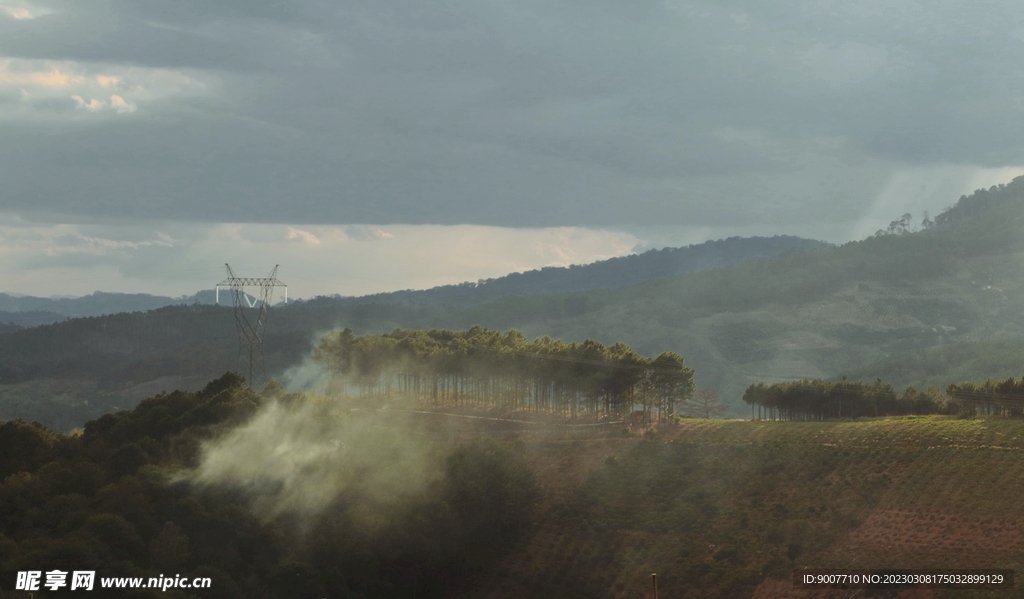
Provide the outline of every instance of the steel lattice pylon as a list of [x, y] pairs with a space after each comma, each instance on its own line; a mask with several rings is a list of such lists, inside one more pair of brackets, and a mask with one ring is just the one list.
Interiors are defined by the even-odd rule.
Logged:
[[[269, 276], [262, 278], [248, 278], [236, 276], [229, 264], [225, 263], [227, 278], [216, 285], [215, 299], [219, 305], [219, 292], [222, 287], [230, 289], [233, 297], [234, 311], [239, 343], [238, 360], [239, 366], [249, 386], [253, 387], [261, 383], [265, 366], [263, 348], [263, 343], [274, 287], [284, 287], [284, 302], [287, 303], [287, 285], [276, 278], [279, 265], [275, 265]], [[259, 297], [250, 302], [249, 297], [244, 291], [244, 287], [260, 287]]]

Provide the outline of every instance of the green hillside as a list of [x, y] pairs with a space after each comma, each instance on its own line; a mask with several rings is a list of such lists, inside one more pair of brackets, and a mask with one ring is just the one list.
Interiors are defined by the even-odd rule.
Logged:
[[[229, 373], [194, 393], [159, 394], [131, 409], [90, 421], [83, 432], [62, 436], [23, 421], [0, 422], [0, 592], [2, 598], [28, 597], [27, 593], [13, 592], [16, 571], [95, 570], [95, 595], [102, 597], [212, 597], [232, 599], [384, 598], [398, 593], [428, 597], [456, 596], [468, 578], [492, 565], [518, 536], [540, 493], [521, 452], [484, 439], [460, 444], [433, 442], [414, 426], [381, 419], [320, 398], [279, 394], [259, 395], [241, 386], [239, 377]], [[103, 579], [139, 577], [143, 581], [159, 576], [210, 579], [209, 588], [198, 591], [165, 588], [138, 590], [104, 588]], [[34, 597], [66, 596], [39, 588]], [[288, 468], [280, 468], [281, 453], [288, 454]]]
[[[1024, 421], [1006, 418], [904, 417], [841, 422], [796, 422], [680, 420], [637, 435], [624, 426], [574, 440], [543, 420], [494, 421], [469, 415], [366, 410], [336, 398], [269, 391], [256, 395], [227, 374], [196, 393], [159, 394], [135, 408], [88, 422], [83, 433], [62, 436], [20, 421], [0, 423], [0, 562], [8, 589], [14, 571], [38, 568], [95, 568], [100, 576], [155, 576], [157, 572], [212, 578], [210, 594], [151, 591], [130, 595], [108, 590], [103, 596], [164, 597], [214, 596], [277, 599], [418, 597], [640, 599], [647, 596], [651, 572], [658, 573], [661, 596], [710, 599], [790, 597], [792, 567], [1019, 568], [1024, 564], [1024, 519], [1017, 514], [1024, 489]], [[1020, 591], [943, 591], [928, 597], [1022, 597]], [[282, 469], [281, 454], [293, 459]]]

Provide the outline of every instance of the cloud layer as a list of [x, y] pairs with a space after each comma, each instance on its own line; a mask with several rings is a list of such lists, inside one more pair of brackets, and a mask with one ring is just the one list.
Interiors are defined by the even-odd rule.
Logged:
[[853, 222], [870, 214], [901, 173], [916, 169], [998, 169], [1024, 165], [1020, 64], [1024, 64], [1024, 11], [1017, 2], [998, 0], [981, 8], [947, 0], [925, 3], [900, 0], [790, 2], [582, 1], [357, 0], [340, 4], [307, 0], [263, 1], [113, 0], [102, 3], [41, 0], [29, 4], [3, 1], [0, 13], [0, 208], [66, 223], [95, 217], [206, 222], [439, 224], [473, 224], [515, 227], [655, 225], [730, 227]]
[[519, 229], [467, 225], [455, 226], [293, 226], [289, 225], [162, 223], [56, 224], [37, 223], [0, 213], [0, 276], [4, 282], [4, 290], [45, 296], [53, 294], [83, 295], [96, 290], [138, 292], [178, 296], [209, 288], [223, 278], [225, 261], [241, 276], [263, 276], [276, 264], [282, 265], [278, 277], [289, 284], [290, 298], [337, 294], [355, 295], [473, 281], [546, 266], [590, 262], [630, 253], [641, 240], [631, 233], [575, 228]]

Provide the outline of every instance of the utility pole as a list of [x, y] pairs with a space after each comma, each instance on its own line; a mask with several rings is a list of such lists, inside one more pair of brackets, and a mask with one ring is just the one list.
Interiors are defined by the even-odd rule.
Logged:
[[[236, 276], [229, 264], [225, 263], [227, 278], [216, 285], [215, 298], [219, 304], [219, 292], [222, 286], [230, 290], [233, 296], [234, 312], [239, 344], [238, 362], [249, 387], [253, 387], [262, 381], [265, 367], [263, 344], [272, 296], [275, 287], [284, 287], [284, 302], [287, 303], [287, 285], [276, 278], [277, 264], [266, 278], [248, 278]], [[251, 301], [244, 291], [245, 287], [260, 287], [259, 296]]]

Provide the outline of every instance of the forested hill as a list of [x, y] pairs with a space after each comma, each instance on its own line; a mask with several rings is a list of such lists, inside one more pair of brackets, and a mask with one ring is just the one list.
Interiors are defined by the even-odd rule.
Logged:
[[[268, 367], [276, 377], [301, 364], [326, 331], [350, 327], [357, 334], [386, 332], [395, 329], [467, 329], [474, 325], [503, 330], [518, 328], [530, 339], [545, 335], [568, 341], [596, 340], [606, 344], [624, 343], [646, 356], [672, 351], [684, 356], [698, 387], [716, 389], [742, 413], [741, 395], [751, 383], [834, 377], [855, 372], [863, 379], [899, 379], [885, 361], [897, 356], [976, 340], [1024, 339], [1024, 178], [962, 199], [947, 213], [924, 231], [881, 235], [839, 246], [756, 259], [729, 266], [652, 279], [620, 288], [523, 295], [486, 302], [456, 304], [433, 301], [396, 301], [373, 298], [321, 298], [272, 309], [265, 347]], [[137, 386], [152, 384], [155, 392], [176, 387], [180, 377], [205, 380], [233, 366], [239, 349], [230, 308], [191, 305], [68, 321], [0, 335], [0, 420], [38, 409], [39, 389], [46, 390], [46, 401], [64, 401], [63, 407], [82, 404], [96, 411], [98, 398], [80, 393], [88, 384], [112, 406], [129, 407]], [[928, 356], [919, 369], [938, 384], [1012, 374], [949, 370], [958, 361]], [[77, 381], [77, 389], [64, 386], [51, 393], [48, 381]], [[24, 409], [5, 412], [10, 392]]]
[[819, 249], [832, 245], [825, 242], [791, 236], [779, 235], [772, 237], [734, 237], [681, 247], [657, 249], [582, 265], [573, 265], [566, 267], [549, 267], [473, 282], [444, 286], [418, 291], [410, 290], [379, 294], [356, 298], [361, 301], [404, 301], [447, 303], [468, 303], [488, 301], [503, 297], [539, 293], [608, 289], [630, 285], [651, 279], [733, 265], [750, 259], [770, 257], [788, 253]]
[[948, 227], [968, 220], [1002, 206], [1024, 203], [1024, 176], [1016, 178], [1008, 184], [993, 186], [987, 189], [978, 189], [969, 196], [965, 195], [961, 196], [955, 204], [944, 211], [935, 218], [935, 223], [940, 227]]

